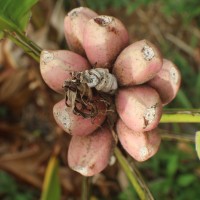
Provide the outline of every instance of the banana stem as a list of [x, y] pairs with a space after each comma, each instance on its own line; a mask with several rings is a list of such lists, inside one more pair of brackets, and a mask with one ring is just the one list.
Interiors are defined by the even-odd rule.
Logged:
[[117, 146], [114, 151], [116, 157], [120, 165], [124, 171], [128, 178], [131, 184], [135, 189], [138, 195], [141, 200], [153, 200], [154, 198], [151, 193], [148, 187], [142, 177], [136, 166], [132, 163], [131, 167], [129, 163], [126, 159], [121, 152]]
[[163, 123], [200, 123], [200, 109], [192, 109], [188, 110], [178, 109], [166, 109], [168, 110], [164, 110], [164, 114], [163, 114], [161, 119], [160, 122]]
[[170, 140], [173, 140], [181, 142], [195, 142], [195, 138], [194, 134], [187, 134], [177, 133], [173, 133], [170, 131], [165, 130], [161, 129], [159, 129], [159, 132], [162, 138], [163, 139], [172, 141]]
[[89, 193], [90, 187], [90, 183], [88, 182], [90, 182], [88, 177], [84, 177], [83, 175], [82, 180], [82, 187], [81, 200], [86, 200], [90, 199], [89, 197], [90, 191]]
[[40, 54], [42, 50], [42, 49], [27, 37], [22, 33], [19, 31], [12, 32], [8, 31], [4, 31], [4, 32], [8, 38], [12, 40], [16, 45], [20, 47], [29, 55], [35, 60], [38, 62], [39, 62], [40, 58]]

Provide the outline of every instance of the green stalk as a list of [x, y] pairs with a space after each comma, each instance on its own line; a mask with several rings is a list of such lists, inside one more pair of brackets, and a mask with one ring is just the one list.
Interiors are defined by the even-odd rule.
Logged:
[[197, 155], [200, 160], [200, 131], [197, 131], [195, 135], [195, 147], [197, 154]]
[[12, 32], [8, 31], [4, 31], [5, 35], [10, 39], [18, 46], [20, 47], [29, 55], [35, 60], [38, 62], [39, 62], [40, 58], [40, 54], [42, 50], [39, 46], [38, 46], [32, 41], [22, 33], [19, 31]]
[[160, 122], [163, 123], [200, 123], [200, 109], [183, 110], [179, 109], [166, 109], [168, 110], [164, 110], [164, 114], [163, 114], [161, 119]]
[[158, 129], [158, 130], [160, 134], [162, 139], [169, 140], [169, 141], [173, 140], [181, 142], [195, 142], [195, 138], [194, 134], [187, 134], [177, 133], [173, 133], [173, 132], [161, 129]]
[[88, 177], [83, 176], [82, 181], [82, 187], [81, 200], [88, 200], [90, 195], [88, 194], [90, 194], [89, 190], [90, 192], [90, 181]]
[[130, 166], [129, 162], [126, 159], [121, 152], [118, 147], [116, 147], [114, 152], [117, 159], [120, 165], [124, 171], [128, 178], [131, 184], [135, 189], [138, 195], [141, 200], [152, 200], [154, 199], [150, 191], [142, 177], [137, 168], [134, 164], [134, 163]]

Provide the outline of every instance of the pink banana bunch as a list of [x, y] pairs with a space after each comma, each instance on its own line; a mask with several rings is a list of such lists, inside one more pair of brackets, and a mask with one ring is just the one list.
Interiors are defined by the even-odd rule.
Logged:
[[116, 130], [117, 136], [123, 147], [132, 157], [138, 161], [145, 161], [154, 155], [158, 150], [161, 140], [156, 128], [162, 115], [162, 107], [174, 99], [180, 86], [181, 77], [178, 69], [171, 61], [162, 58], [161, 54], [157, 47], [147, 40], [138, 41], [129, 45], [129, 38], [128, 33], [121, 21], [111, 16], [100, 15], [89, 9], [84, 7], [80, 7], [69, 12], [64, 21], [65, 36], [69, 47], [72, 51], [62, 50], [55, 51], [49, 50], [45, 50], [41, 52], [40, 67], [41, 73], [44, 80], [50, 88], [57, 92], [65, 95], [65, 98], [56, 104], [53, 109], [53, 115], [58, 125], [66, 132], [72, 135], [68, 151], [68, 161], [69, 167], [85, 176], [92, 176], [102, 171], [108, 164], [114, 148], [116, 144], [116, 140], [113, 135], [111, 129]]

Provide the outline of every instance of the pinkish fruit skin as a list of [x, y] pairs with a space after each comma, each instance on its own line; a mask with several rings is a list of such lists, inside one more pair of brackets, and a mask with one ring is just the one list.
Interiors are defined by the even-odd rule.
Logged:
[[146, 40], [141, 40], [130, 45], [123, 50], [117, 58], [117, 59], [115, 63], [114, 62], [113, 73], [116, 77], [120, 86], [131, 86], [141, 84], [151, 79], [161, 70], [162, 64], [162, 57], [159, 50], [150, 42]]
[[120, 117], [127, 126], [131, 129], [138, 132], [142, 132], [151, 130], [155, 128], [158, 124], [161, 117], [162, 111], [162, 105], [161, 101], [157, 92], [152, 88], [149, 86], [144, 85], [140, 86], [137, 86], [129, 88], [121, 89], [119, 90], [115, 100], [116, 104], [116, 108], [118, 113]]
[[110, 157], [112, 153], [114, 145], [114, 140], [112, 134], [108, 128], [104, 126], [105, 127], [101, 127], [97, 130], [91, 134], [87, 136], [73, 136], [69, 146], [68, 153], [68, 163], [69, 167], [75, 171], [76, 171], [85, 176], [92, 176], [99, 173], [108, 165]]
[[84, 118], [81, 116], [75, 115], [72, 110], [71, 107], [67, 107], [65, 104], [65, 100], [63, 100], [54, 105], [53, 112], [54, 117], [58, 125], [66, 132], [72, 135], [76, 135], [83, 136], [90, 134], [98, 128], [99, 128], [104, 121], [106, 117], [106, 108], [104, 104], [105, 103], [98, 103], [97, 108], [98, 106], [99, 114], [94, 118]]
[[80, 7], [74, 9], [68, 13], [64, 20], [64, 29], [65, 35], [69, 48], [73, 51], [79, 54], [84, 55], [85, 55], [85, 51], [83, 47], [83, 34], [86, 23], [92, 18], [98, 16], [97, 13], [96, 13], [88, 8], [84, 7]]
[[71, 72], [76, 71], [83, 71], [89, 69], [90, 69], [90, 65], [86, 59], [79, 55], [73, 52], [64, 50], [52, 51], [43, 50], [41, 54], [40, 59], [40, 69], [43, 79], [50, 88], [57, 92], [62, 93], [64, 92], [63, 85], [64, 81], [66, 80], [70, 80], [71, 78]]
[[113, 63], [120, 52], [122, 50], [128, 45], [129, 39], [128, 33], [122, 22], [115, 18], [110, 16], [98, 16], [88, 21], [85, 28], [83, 40], [83, 45], [86, 52], [87, 57], [94, 68], [111, 68]]
[[180, 72], [174, 63], [166, 59], [163, 59], [163, 65], [161, 71], [152, 79], [148, 82], [149, 85], [155, 89], [159, 94], [162, 101], [163, 105], [165, 105], [172, 101], [175, 97], [179, 89], [181, 81], [181, 76]]
[[120, 119], [118, 121], [116, 126], [119, 139], [124, 149], [136, 160], [140, 162], [144, 161], [148, 159], [154, 155], [158, 150], [161, 142], [161, 138], [159, 134], [158, 133], [157, 129], [154, 129], [150, 131], [146, 132], [135, 132], [127, 127], [124, 122]]

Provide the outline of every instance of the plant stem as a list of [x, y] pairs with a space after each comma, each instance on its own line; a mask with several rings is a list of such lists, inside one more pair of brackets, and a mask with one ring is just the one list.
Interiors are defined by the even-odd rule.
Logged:
[[166, 109], [168, 110], [164, 110], [164, 114], [163, 114], [161, 119], [160, 122], [163, 123], [200, 123], [200, 109], [180, 110], [182, 109]]
[[39, 62], [40, 58], [40, 54], [42, 50], [39, 46], [38, 46], [32, 41], [22, 33], [19, 31], [14, 32], [4, 31], [7, 37], [13, 41], [14, 43], [20, 47], [28, 54], [38, 62]]
[[82, 182], [82, 187], [81, 200], [88, 200], [89, 198], [89, 178], [84, 176], [83, 175]]
[[131, 167], [129, 163], [126, 159], [122, 154], [118, 147], [116, 147], [114, 153], [115, 151], [115, 155], [122, 168], [127, 176], [130, 182], [135, 189], [137, 193], [141, 200], [152, 200], [154, 199], [149, 189], [143, 179], [137, 168], [134, 164], [134, 162]]
[[77, 0], [79, 7], [82, 7], [80, 6], [85, 7], [86, 7], [86, 2], [83, 0]]
[[195, 147], [197, 154], [197, 155], [200, 160], [200, 131], [197, 131], [195, 137]]
[[173, 133], [170, 131], [159, 129], [159, 133], [161, 134], [162, 139], [171, 140], [169, 141], [174, 140], [176, 140], [182, 142], [195, 142], [195, 138], [194, 135], [190, 134], [192, 135], [185, 134], [181, 134]]

